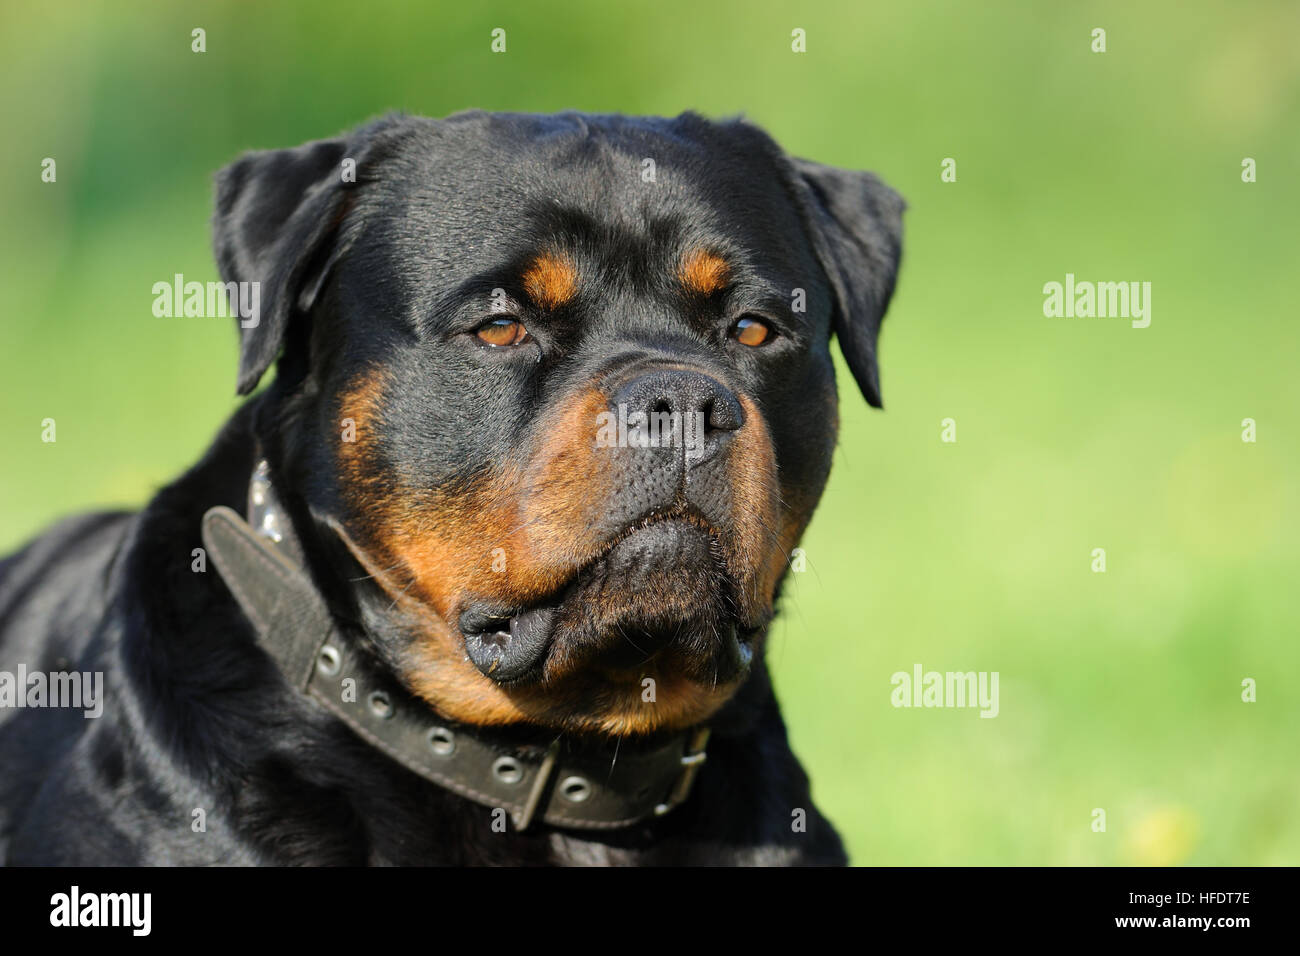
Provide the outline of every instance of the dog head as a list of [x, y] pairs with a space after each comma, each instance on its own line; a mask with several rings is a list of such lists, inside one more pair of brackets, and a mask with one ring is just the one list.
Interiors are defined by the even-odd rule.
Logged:
[[262, 315], [242, 330], [238, 390], [249, 393], [279, 357], [268, 435], [278, 476], [329, 548], [344, 602], [407, 685], [450, 718], [477, 724], [529, 723], [570, 730], [632, 735], [693, 725], [713, 715], [741, 686], [761, 648], [787, 561], [824, 489], [836, 433], [836, 389], [828, 341], [834, 334], [867, 401], [880, 405], [875, 342], [899, 261], [902, 201], [874, 177], [787, 157], [765, 134], [747, 123], [570, 114], [540, 116], [475, 112], [438, 121], [390, 116], [343, 138], [244, 156], [219, 175], [214, 243], [224, 280], [261, 283]]

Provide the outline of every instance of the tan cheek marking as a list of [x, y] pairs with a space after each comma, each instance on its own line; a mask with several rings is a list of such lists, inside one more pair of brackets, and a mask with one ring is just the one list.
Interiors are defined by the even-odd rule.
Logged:
[[730, 452], [729, 471], [732, 477], [732, 511], [736, 528], [727, 543], [728, 563], [738, 580], [742, 601], [752, 608], [765, 607], [771, 601], [780, 567], [784, 567], [784, 555], [791, 544], [779, 505], [775, 452], [766, 424], [756, 405], [747, 396], [738, 395], [745, 414], [745, 424], [733, 440]]
[[395, 596], [425, 600], [448, 622], [454, 615], [461, 595], [468, 591], [484, 597], [527, 599], [543, 595], [560, 584], [571, 567], [589, 560], [597, 543], [587, 541], [591, 516], [610, 491], [607, 471], [595, 445], [596, 415], [608, 405], [603, 395], [593, 389], [576, 395], [545, 422], [539, 432], [546, 437], [527, 469], [509, 463], [455, 495], [436, 490], [404, 489], [384, 471], [373, 439], [388, 382], [382, 370], [365, 372], [345, 394], [340, 415], [355, 422], [356, 440], [340, 444], [340, 465], [351, 512], [348, 523], [358, 532], [356, 544], [371, 552], [378, 582]]
[[[490, 501], [463, 502], [435, 492], [403, 489], [383, 466], [374, 436], [381, 423], [381, 410], [389, 382], [383, 369], [364, 372], [344, 395], [340, 414], [354, 421], [356, 441], [340, 445], [340, 464], [349, 511], [348, 524], [356, 535], [356, 542], [371, 559], [363, 562], [383, 588], [398, 597], [425, 600], [444, 616], [451, 610], [449, 598], [462, 578], [478, 563], [465, 553], [465, 542], [503, 539], [510, 519]], [[490, 490], [481, 497], [491, 499]], [[468, 497], [479, 498], [473, 491]]]
[[416, 580], [414, 588], [450, 623], [464, 594], [497, 598], [507, 603], [524, 603], [547, 595], [563, 584], [572, 571], [594, 557], [601, 542], [592, 541], [589, 531], [594, 516], [611, 492], [610, 475], [595, 445], [596, 415], [608, 406], [604, 395], [591, 389], [575, 396], [540, 423], [539, 432], [545, 437], [526, 467], [510, 463], [459, 495], [404, 496], [395, 509], [391, 504], [383, 538]]
[[570, 302], [576, 297], [578, 278], [576, 269], [567, 256], [554, 253], [546, 253], [537, 257], [522, 276], [524, 289], [535, 303], [547, 309], [554, 309]]
[[368, 500], [378, 497], [377, 477], [370, 467], [373, 432], [380, 418], [384, 394], [389, 384], [388, 378], [383, 368], [372, 368], [364, 371], [356, 377], [342, 396], [339, 408], [341, 435], [338, 457], [346, 494]]
[[705, 295], [709, 295], [726, 287], [730, 272], [729, 264], [717, 254], [703, 250], [695, 250], [685, 255], [679, 268], [678, 278], [687, 289], [693, 292]]
[[[381, 369], [364, 373], [344, 395], [340, 416], [354, 419], [357, 441], [342, 444], [339, 458], [356, 538], [344, 530], [344, 540], [365, 569], [394, 600], [394, 608], [405, 612], [419, 637], [409, 651], [407, 673], [413, 689], [449, 717], [473, 723], [502, 724], [579, 710], [583, 692], [574, 692], [571, 700], [553, 688], [523, 693], [507, 692], [484, 676], [467, 659], [454, 618], [465, 593], [514, 601], [544, 595], [563, 582], [574, 566], [590, 560], [598, 543], [587, 540], [593, 512], [610, 492], [608, 471], [595, 444], [597, 413], [607, 408], [607, 399], [594, 389], [579, 394], [549, 416], [539, 431], [545, 438], [526, 469], [510, 464], [458, 494], [402, 489], [383, 469], [374, 438], [389, 381]], [[584, 729], [622, 727], [625, 715], [599, 718]], [[504, 572], [493, 567], [499, 553], [504, 559]], [[628, 696], [640, 701], [640, 684]]]

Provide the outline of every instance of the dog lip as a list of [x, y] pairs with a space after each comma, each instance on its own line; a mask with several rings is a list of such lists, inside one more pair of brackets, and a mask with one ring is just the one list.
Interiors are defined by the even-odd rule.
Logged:
[[632, 532], [659, 523], [670, 521], [683, 521], [715, 534], [717, 530], [712, 524], [697, 508], [689, 504], [679, 504], [663, 510], [654, 510], [644, 515], [639, 519], [630, 523], [623, 534]]
[[[592, 557], [575, 570], [555, 593], [528, 606], [508, 605], [497, 602], [470, 603], [456, 619], [469, 658], [480, 672], [500, 685], [522, 683], [539, 676], [551, 645], [557, 617], [561, 607], [580, 585], [585, 574], [605, 560], [628, 538], [661, 524], [680, 523], [714, 537], [718, 532], [703, 516], [689, 507], [676, 506], [670, 509], [652, 513], [630, 523], [607, 540]], [[741, 658], [753, 655], [742, 637], [739, 641]]]
[[511, 683], [531, 677], [539, 668], [549, 648], [556, 608], [542, 605], [505, 618], [487, 608], [471, 607], [460, 616], [460, 624], [468, 656], [482, 674], [499, 683]]
[[481, 634], [508, 628], [510, 620], [514, 615], [514, 610], [484, 604], [473, 604], [463, 611], [458, 619], [458, 627], [464, 635]]
[[578, 572], [606, 557], [627, 538], [657, 525], [676, 522], [687, 524], [716, 538], [719, 534], [718, 529], [696, 509], [688, 505], [679, 505], [666, 510], [651, 512], [629, 523], [605, 542], [597, 555]]

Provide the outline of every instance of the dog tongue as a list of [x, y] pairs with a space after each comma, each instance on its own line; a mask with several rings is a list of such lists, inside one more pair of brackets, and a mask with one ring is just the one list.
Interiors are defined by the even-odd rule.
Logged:
[[466, 647], [471, 660], [480, 671], [497, 682], [509, 682], [523, 677], [538, 666], [547, 651], [555, 608], [542, 607], [526, 611], [510, 619], [508, 629], [487, 630], [477, 633], [466, 634]]

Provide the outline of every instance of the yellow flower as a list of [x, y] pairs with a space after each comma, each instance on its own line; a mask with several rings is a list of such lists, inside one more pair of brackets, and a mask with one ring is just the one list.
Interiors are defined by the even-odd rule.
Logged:
[[1125, 848], [1128, 861], [1136, 865], [1159, 867], [1180, 865], [1188, 860], [1196, 846], [1200, 830], [1200, 821], [1196, 814], [1188, 808], [1175, 806], [1156, 809], [1139, 818], [1132, 830], [1126, 835]]

